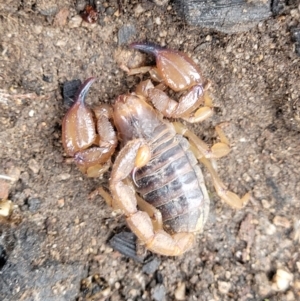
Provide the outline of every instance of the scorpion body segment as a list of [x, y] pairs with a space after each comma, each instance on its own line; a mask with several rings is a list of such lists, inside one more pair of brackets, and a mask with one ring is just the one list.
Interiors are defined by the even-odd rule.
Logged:
[[114, 120], [122, 141], [125, 142], [140, 138], [145, 139], [151, 150], [151, 159], [147, 164], [136, 171], [133, 176], [136, 191], [141, 195], [144, 200], [161, 212], [164, 228], [171, 234], [183, 232], [197, 232], [201, 231], [207, 218], [209, 203], [209, 199], [200, 168], [197, 160], [194, 155], [189, 149], [189, 143], [183, 136], [177, 134], [171, 123], [165, 120], [160, 119], [152, 107], [139, 97], [132, 95], [128, 95], [119, 97], [114, 108]]
[[167, 126], [163, 139], [152, 144], [153, 150], [150, 162], [135, 173], [135, 181], [137, 185], [136, 191], [149, 203], [161, 212], [164, 229], [171, 234], [183, 232], [201, 232], [207, 218], [209, 204], [209, 200], [201, 171], [197, 161], [193, 153], [189, 149], [188, 141], [180, 135], [174, 135]]

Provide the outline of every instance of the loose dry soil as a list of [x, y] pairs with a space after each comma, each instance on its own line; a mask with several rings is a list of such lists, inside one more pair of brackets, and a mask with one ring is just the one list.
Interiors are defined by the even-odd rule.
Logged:
[[[300, 300], [300, 254], [299, 250], [300, 230], [300, 154], [300, 60], [295, 53], [289, 29], [299, 21], [300, 9], [288, 10], [282, 15], [262, 22], [248, 32], [228, 35], [185, 25], [172, 6], [158, 6], [149, 1], [124, 1], [123, 12], [118, 14], [117, 1], [99, 2], [101, 14], [97, 24], [82, 23], [78, 13], [84, 6], [85, 2], [32, 0], [20, 1], [11, 0], [0, 3], [0, 127], [0, 174], [7, 175], [20, 172], [18, 181], [11, 187], [9, 197], [16, 207], [10, 220], [0, 224], [0, 300], [196, 300]], [[108, 238], [126, 228], [124, 217], [111, 211], [100, 197], [89, 201], [88, 194], [99, 186], [99, 181], [85, 178], [74, 166], [66, 163], [61, 141], [61, 121], [66, 111], [62, 97], [62, 86], [66, 81], [96, 76], [98, 80], [93, 86], [88, 98], [89, 105], [102, 102], [113, 103], [116, 96], [132, 89], [140, 78], [127, 76], [117, 65], [118, 50], [125, 49], [130, 41], [148, 41], [186, 52], [200, 65], [205, 75], [212, 83], [211, 93], [215, 106], [215, 114], [211, 119], [198, 125], [187, 125], [209, 144], [216, 141], [214, 125], [225, 122], [225, 131], [230, 140], [232, 151], [227, 157], [217, 161], [219, 174], [229, 188], [241, 196], [250, 190], [252, 198], [243, 210], [234, 210], [220, 200], [213, 188], [209, 175], [204, 170], [211, 199], [211, 209], [205, 232], [199, 235], [195, 247], [188, 253], [178, 258], [157, 257], [150, 268], [125, 257], [107, 245]]]

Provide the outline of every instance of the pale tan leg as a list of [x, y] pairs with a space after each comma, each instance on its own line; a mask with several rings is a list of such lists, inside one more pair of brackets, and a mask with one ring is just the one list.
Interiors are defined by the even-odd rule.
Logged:
[[111, 165], [111, 160], [108, 160], [106, 163], [102, 164], [97, 164], [87, 168], [88, 169], [81, 169], [79, 166], [79, 170], [81, 170], [81, 172], [86, 173], [86, 174], [88, 177], [97, 178], [101, 178], [102, 175], [108, 171]]
[[124, 66], [122, 66], [122, 69], [129, 75], [143, 74], [148, 72], [154, 67], [148, 66], [144, 66], [137, 68], [129, 69], [128, 67], [124, 68]]
[[237, 209], [240, 209], [246, 205], [249, 200], [251, 196], [249, 192], [245, 194], [242, 198], [239, 198], [239, 196], [232, 192], [228, 190], [219, 177], [213, 167], [210, 161], [203, 157], [199, 159], [199, 161], [204, 164], [210, 173], [211, 174], [214, 186], [219, 197], [228, 204], [233, 207]]
[[149, 72], [151, 79], [156, 82], [162, 82], [163, 80], [159, 74], [157, 68], [153, 66], [145, 66], [141, 67], [132, 69], [122, 69], [125, 71], [130, 75], [143, 74]]
[[173, 124], [177, 133], [182, 135], [188, 138], [190, 142], [190, 148], [191, 150], [199, 161], [204, 164], [210, 173], [211, 174], [214, 186], [219, 197], [228, 204], [233, 207], [239, 209], [243, 207], [249, 201], [250, 197], [250, 193], [245, 194], [241, 199], [234, 193], [228, 190], [219, 177], [208, 158], [218, 158], [224, 156], [226, 149], [224, 145], [229, 146], [225, 143], [229, 143], [227, 139], [220, 127], [217, 128], [217, 133], [220, 134], [220, 138], [222, 142], [216, 144], [210, 149], [208, 145], [207, 145], [193, 133], [187, 129], [183, 124], [177, 122], [173, 123]]
[[[137, 209], [138, 200], [137, 200], [135, 192], [131, 186], [126, 183], [126, 179], [135, 167], [136, 162], [140, 160], [137, 157], [139, 150], [147, 145], [145, 141], [141, 139], [137, 139], [127, 143], [121, 151], [116, 159], [111, 175], [110, 184], [110, 189], [113, 198], [112, 203], [112, 207], [116, 209], [121, 209], [127, 217], [127, 223], [129, 227], [141, 241], [145, 244], [146, 248], [161, 255], [174, 256], [182, 254], [192, 247], [195, 238], [193, 233], [179, 233], [172, 236], [163, 230], [155, 230], [149, 214], [143, 211]], [[148, 205], [146, 209], [153, 213], [153, 210]], [[140, 202], [141, 206], [146, 205], [142, 202]]]
[[191, 143], [191, 149], [192, 151], [195, 155], [198, 160], [203, 164], [204, 164], [210, 173], [212, 178], [213, 184], [219, 197], [228, 204], [234, 208], [239, 209], [246, 205], [250, 198], [250, 193], [245, 194], [242, 198], [240, 198], [234, 193], [228, 190], [226, 186], [225, 186], [215, 170], [212, 165], [210, 161], [206, 158], [204, 156], [198, 148], [198, 147]]
[[104, 199], [108, 206], [112, 207], [112, 201], [113, 203], [112, 199], [113, 200], [111, 196], [103, 187], [100, 187], [98, 188], [89, 194], [88, 198], [90, 199], [94, 199], [97, 195], [99, 195]]
[[154, 231], [153, 225], [149, 216], [146, 212], [138, 211], [126, 219], [129, 227], [145, 245], [147, 249], [159, 254], [167, 256], [177, 256], [181, 255], [187, 251], [193, 246], [195, 239], [194, 233], [180, 233], [172, 235], [169, 234], [163, 230]]
[[[175, 129], [177, 133], [182, 135], [188, 138], [190, 142], [191, 142], [198, 148], [202, 155], [206, 158], [220, 158], [226, 156], [230, 151], [227, 138], [226, 139], [225, 135], [220, 137], [221, 138], [221, 142], [215, 143], [211, 148], [191, 131], [187, 129], [184, 125], [178, 122], [174, 122], [173, 124]], [[218, 127], [217, 133], [220, 133], [220, 129]]]
[[212, 101], [207, 91], [205, 91], [204, 94], [203, 98], [204, 106], [201, 107], [187, 117], [183, 117], [181, 118], [191, 123], [195, 123], [200, 122], [205, 120], [213, 115], [213, 106]]
[[[135, 93], [138, 95], [140, 95], [146, 98], [148, 97], [148, 90], [153, 89], [154, 87], [153, 83], [148, 79], [149, 80], [142, 81], [136, 86]], [[163, 91], [167, 88], [166, 87], [164, 83], [161, 83], [157, 85], [156, 84], [155, 89], [157, 89]]]
[[137, 199], [137, 203], [140, 210], [148, 213], [149, 217], [150, 217], [155, 231], [159, 230], [163, 230], [163, 224], [161, 212], [153, 206], [137, 195], [136, 194]]
[[[192, 112], [205, 102], [203, 97], [204, 91], [202, 85], [196, 85], [191, 88], [186, 94], [182, 96], [178, 102], [169, 97], [165, 92], [159, 89], [155, 88], [149, 88], [145, 93], [153, 104], [156, 109], [161, 112], [164, 116], [168, 117], [177, 118], [188, 118], [192, 115], [196, 123], [196, 118]], [[203, 114], [207, 116], [212, 114], [212, 107], [202, 107], [199, 112], [201, 111], [201, 117], [203, 120]], [[190, 121], [193, 121], [192, 116]], [[206, 113], [202, 113], [205, 111]]]

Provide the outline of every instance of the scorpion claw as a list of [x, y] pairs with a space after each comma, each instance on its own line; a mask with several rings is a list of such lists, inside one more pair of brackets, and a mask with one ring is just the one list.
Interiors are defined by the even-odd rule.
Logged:
[[74, 103], [65, 116], [62, 123], [62, 141], [66, 152], [68, 156], [73, 156], [79, 151], [81, 151], [92, 145], [96, 138], [96, 133], [94, 125], [93, 116], [93, 112], [85, 106], [84, 101], [88, 91], [91, 86], [95, 80], [95, 78], [89, 78], [82, 84], [76, 94]]
[[204, 84], [206, 80], [204, 80], [200, 70], [193, 60], [190, 59], [185, 53], [168, 49], [163, 48], [159, 46], [153, 44], [141, 43], [135, 43], [131, 44], [132, 48], [146, 52], [151, 54], [155, 56], [156, 60], [156, 65], [158, 74], [170, 88], [176, 92], [186, 90], [198, 84]]

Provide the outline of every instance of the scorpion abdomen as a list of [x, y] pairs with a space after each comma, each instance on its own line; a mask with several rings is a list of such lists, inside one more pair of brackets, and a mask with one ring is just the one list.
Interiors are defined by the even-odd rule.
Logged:
[[200, 232], [207, 218], [209, 206], [209, 199], [200, 168], [194, 155], [189, 149], [189, 142], [182, 136], [175, 133], [168, 124], [160, 125], [159, 130], [155, 131], [156, 137], [151, 138], [152, 158], [148, 164], [136, 172], [135, 179], [137, 186], [137, 190], [144, 199], [146, 201], [155, 207], [161, 212], [163, 221], [164, 229], [170, 234], [182, 232]]

